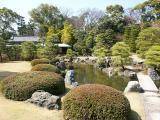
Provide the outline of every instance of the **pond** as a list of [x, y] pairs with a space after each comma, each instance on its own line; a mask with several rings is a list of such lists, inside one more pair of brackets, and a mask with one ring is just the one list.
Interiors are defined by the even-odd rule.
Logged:
[[94, 84], [94, 83], [98, 84], [102, 84], [110, 86], [118, 90], [123, 91], [127, 85], [130, 79], [126, 77], [122, 77], [117, 75], [115, 75], [111, 77], [107, 76], [106, 73], [104, 73], [101, 71], [95, 68], [91, 65], [86, 65], [80, 64], [82, 65], [77, 65], [73, 66], [75, 67], [75, 77], [76, 83], [77, 81], [80, 85], [85, 84]]

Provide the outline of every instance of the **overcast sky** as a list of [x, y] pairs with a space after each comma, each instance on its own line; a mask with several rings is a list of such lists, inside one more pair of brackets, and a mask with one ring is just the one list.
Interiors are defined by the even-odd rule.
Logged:
[[80, 9], [91, 8], [97, 8], [103, 10], [105, 10], [106, 6], [110, 5], [119, 4], [123, 6], [125, 8], [131, 8], [138, 4], [143, 2], [147, 0], [0, 0], [0, 7], [6, 7], [13, 10], [22, 16], [24, 16], [27, 20], [29, 19], [29, 15], [28, 12], [40, 5], [42, 3], [46, 3], [50, 4], [55, 5], [59, 8], [63, 9], [64, 7], [65, 9], [68, 8], [75, 12], [73, 14], [75, 15]]

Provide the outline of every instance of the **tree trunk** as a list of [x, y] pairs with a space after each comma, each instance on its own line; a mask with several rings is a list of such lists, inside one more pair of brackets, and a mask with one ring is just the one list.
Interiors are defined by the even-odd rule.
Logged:
[[125, 68], [122, 64], [122, 69], [124, 73], [125, 69]]
[[2, 53], [0, 53], [0, 62], [3, 62]]

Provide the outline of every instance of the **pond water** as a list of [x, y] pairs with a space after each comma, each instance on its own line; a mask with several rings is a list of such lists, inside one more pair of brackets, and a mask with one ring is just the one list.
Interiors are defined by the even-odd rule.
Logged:
[[107, 76], [106, 74], [99, 70], [95, 68], [91, 65], [86, 65], [80, 64], [82, 65], [77, 65], [73, 66], [75, 67], [75, 77], [76, 83], [77, 81], [80, 85], [83, 84], [94, 84], [94, 83], [98, 84], [102, 84], [110, 86], [118, 90], [123, 91], [127, 85], [130, 79], [126, 77], [120, 77], [122, 76], [115, 75], [111, 77]]

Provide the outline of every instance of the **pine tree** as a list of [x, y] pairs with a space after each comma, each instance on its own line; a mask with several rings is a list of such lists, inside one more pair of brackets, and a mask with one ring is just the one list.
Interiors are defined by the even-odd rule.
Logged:
[[133, 51], [135, 54], [136, 50], [136, 41], [140, 31], [140, 27], [137, 25], [133, 25], [131, 28], [130, 39], [130, 43], [129, 45], [132, 53]]
[[131, 30], [130, 26], [128, 26], [125, 28], [124, 37], [124, 42], [129, 45], [130, 39], [130, 34]]
[[131, 52], [136, 52], [136, 41], [140, 31], [140, 27], [137, 25], [131, 25], [133, 26], [129, 26], [125, 28], [124, 38], [124, 42], [128, 45], [129, 45], [129, 46], [131, 50]]

